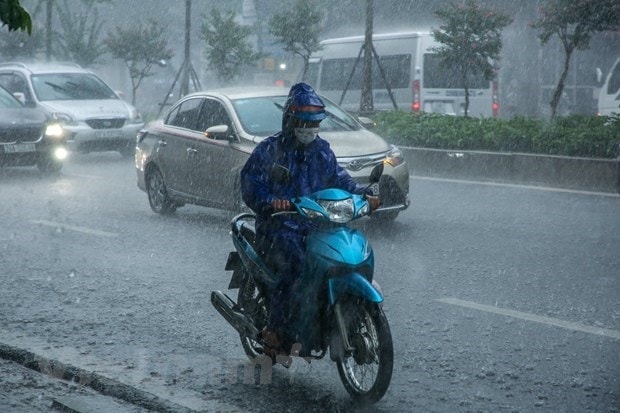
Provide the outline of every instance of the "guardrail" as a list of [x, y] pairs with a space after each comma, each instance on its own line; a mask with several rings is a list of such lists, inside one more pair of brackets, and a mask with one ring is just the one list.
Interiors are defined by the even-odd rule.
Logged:
[[620, 193], [620, 159], [605, 159], [538, 155], [534, 154], [444, 150], [407, 147], [400, 147], [413, 175], [422, 176], [513, 183], [598, 192]]

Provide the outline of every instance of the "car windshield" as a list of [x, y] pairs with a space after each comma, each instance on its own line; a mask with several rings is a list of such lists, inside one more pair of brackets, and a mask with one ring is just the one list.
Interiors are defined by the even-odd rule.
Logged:
[[22, 107], [22, 104], [16, 99], [7, 91], [4, 89], [0, 88], [0, 108], [6, 108], [4, 109], [13, 108], [18, 108]]
[[56, 73], [50, 74], [32, 75], [32, 81], [33, 87], [39, 101], [64, 100], [84, 100], [107, 99], [117, 99], [116, 94], [102, 81], [94, 75], [86, 73]]
[[[244, 130], [252, 135], [259, 136], [267, 136], [282, 130], [282, 116], [283, 110], [286, 100], [286, 96], [274, 96], [247, 98], [236, 99], [232, 101], [234, 107]], [[325, 98], [323, 98], [326, 108], [327, 118], [320, 123], [320, 131], [355, 131], [361, 128], [358, 122], [350, 115]]]

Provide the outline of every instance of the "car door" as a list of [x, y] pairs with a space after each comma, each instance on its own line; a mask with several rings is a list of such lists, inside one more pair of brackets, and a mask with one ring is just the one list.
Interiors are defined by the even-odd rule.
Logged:
[[204, 98], [194, 97], [182, 101], [171, 110], [165, 121], [165, 126], [159, 137], [157, 153], [160, 167], [168, 189], [177, 194], [185, 196], [191, 193], [191, 183], [189, 179], [193, 174], [193, 170], [195, 157], [192, 142], [197, 138], [197, 123]]
[[[190, 183], [190, 193], [194, 196], [208, 200], [209, 204], [226, 208], [231, 204], [232, 193], [236, 183], [236, 177], [230, 175], [232, 148], [228, 138], [234, 134], [230, 117], [222, 103], [216, 99], [206, 98], [202, 106], [198, 124], [198, 128], [201, 133], [198, 139], [192, 142], [193, 155], [192, 166], [188, 179]], [[228, 132], [224, 134], [204, 134], [208, 128], [219, 125], [228, 125]]]

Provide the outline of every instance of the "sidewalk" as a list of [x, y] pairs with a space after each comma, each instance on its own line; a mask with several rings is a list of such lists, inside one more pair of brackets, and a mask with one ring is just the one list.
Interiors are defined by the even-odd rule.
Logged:
[[25, 367], [18, 363], [0, 358], [0, 412], [13, 413], [46, 413], [71, 412], [88, 413], [92, 412], [109, 413], [150, 413], [150, 411], [113, 398], [104, 396], [84, 386], [47, 375]]

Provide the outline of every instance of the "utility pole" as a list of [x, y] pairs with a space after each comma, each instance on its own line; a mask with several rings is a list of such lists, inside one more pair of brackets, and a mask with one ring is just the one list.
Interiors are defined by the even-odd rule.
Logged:
[[160, 104], [160, 108], [157, 117], [160, 117], [163, 107], [167, 105], [167, 101], [175, 86], [180, 77], [181, 80], [179, 92], [180, 96], [186, 96], [189, 92], [189, 83], [191, 79], [195, 91], [201, 90], [202, 87], [195, 71], [191, 63], [190, 56], [191, 19], [191, 0], [185, 0], [185, 6], [186, 10], [185, 17], [185, 41], [184, 60], [177, 74], [171, 87], [165, 97], [164, 101]]
[[363, 68], [360, 107], [360, 113], [362, 114], [374, 111], [372, 87], [372, 68], [373, 46], [372, 42], [373, 26], [373, 0], [366, 0], [366, 23], [365, 36], [364, 51]]
[[47, 20], [46, 25], [46, 61], [51, 61], [52, 51], [52, 18], [53, 4], [53, 0], [47, 0], [46, 7], [46, 16]]

